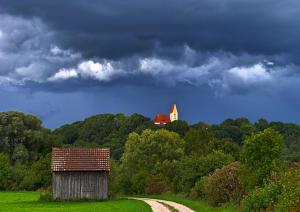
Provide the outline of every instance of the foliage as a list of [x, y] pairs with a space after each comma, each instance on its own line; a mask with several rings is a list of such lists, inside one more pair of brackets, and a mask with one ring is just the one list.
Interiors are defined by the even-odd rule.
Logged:
[[241, 162], [243, 163], [242, 174], [242, 179], [245, 184], [247, 192], [256, 186], [261, 186], [265, 180], [269, 177], [272, 172], [280, 171], [282, 164], [280, 160], [284, 147], [283, 139], [281, 135], [277, 132], [271, 128], [269, 128], [257, 134], [254, 134], [246, 139], [243, 146], [241, 153]]
[[135, 194], [143, 194], [145, 193], [146, 183], [146, 175], [142, 172], [141, 172], [137, 174], [132, 178], [132, 183], [131, 192]]
[[214, 135], [206, 130], [201, 130], [191, 129], [185, 134], [184, 138], [185, 142], [185, 152], [187, 155], [192, 154], [196, 154], [200, 156], [204, 155], [204, 156], [208, 154], [208, 143], [212, 140], [214, 139]]
[[169, 122], [165, 127], [166, 130], [175, 132], [179, 134], [181, 136], [179, 137], [184, 137], [185, 133], [189, 130], [189, 126], [187, 122], [185, 121], [179, 120], [175, 120], [177, 121]]
[[28, 169], [23, 180], [20, 185], [20, 188], [28, 190], [35, 190], [42, 187], [46, 188], [46, 187], [50, 186], [52, 181], [51, 166], [51, 153], [49, 153], [45, 156], [42, 156], [39, 160], [33, 163]]
[[180, 162], [181, 166], [179, 174], [180, 175], [182, 180], [181, 182], [177, 182], [177, 186], [181, 184], [183, 184], [180, 186], [186, 190], [182, 190], [180, 191], [184, 191], [188, 192], [186, 189], [190, 190], [190, 188], [194, 187], [195, 183], [202, 177], [207, 175], [215, 171], [215, 170], [223, 167], [234, 161], [234, 159], [231, 155], [223, 153], [222, 151], [214, 151], [206, 156], [202, 156], [200, 157], [193, 155], [187, 156]]
[[162, 174], [157, 174], [159, 175], [151, 175], [147, 176], [145, 183], [145, 194], [161, 194], [170, 190], [170, 179], [166, 176]]
[[201, 122], [201, 121], [197, 123], [190, 126], [191, 128], [195, 129], [208, 130], [210, 127], [210, 125], [204, 122]]
[[[31, 114], [24, 115], [26, 114], [16, 111], [10, 111], [6, 112], [0, 112], [0, 140], [8, 148], [4, 148], [9, 155], [10, 162], [13, 163], [13, 154], [15, 150], [15, 160], [19, 159], [23, 160], [22, 162], [26, 163], [28, 157], [30, 161], [37, 159], [41, 154], [50, 150], [51, 143], [48, 139], [48, 135], [50, 134], [50, 130], [41, 126], [42, 121], [35, 116]], [[14, 148], [19, 145], [17, 149]], [[28, 151], [30, 154], [28, 156]], [[18, 144], [24, 145], [22, 146]]]
[[217, 205], [228, 202], [233, 201], [238, 202], [241, 198], [243, 196], [244, 190], [243, 186], [238, 176], [239, 163], [233, 163], [229, 165], [217, 170], [213, 173], [208, 176], [203, 177], [196, 185], [195, 191], [196, 190], [200, 196], [202, 196], [213, 205]]
[[229, 154], [233, 156], [235, 160], [237, 160], [239, 156], [240, 149], [239, 145], [234, 142], [229, 138], [225, 138], [220, 140], [216, 139], [211, 139], [208, 144], [208, 151], [211, 152], [218, 150], [223, 152], [227, 154]]
[[26, 174], [27, 172], [28, 174], [28, 166], [23, 165], [19, 164], [16, 164], [11, 170], [11, 180], [10, 184], [7, 188], [7, 190], [10, 190], [17, 191], [24, 188], [21, 187], [21, 184]]
[[[0, 190], [18, 190], [22, 189], [31, 190], [48, 187], [51, 183], [50, 163], [51, 159], [48, 154], [53, 146], [62, 147], [110, 147], [112, 160], [109, 186], [111, 199], [120, 191], [137, 194], [147, 191], [147, 182], [150, 176], [156, 177], [161, 175], [166, 176], [169, 180], [165, 187], [176, 193], [183, 192], [188, 193], [202, 177], [207, 175], [238, 159], [240, 152], [240, 147], [245, 139], [250, 140], [251, 133], [260, 132], [270, 127], [282, 134], [285, 143], [287, 147], [280, 159], [291, 161], [300, 161], [300, 126], [291, 123], [269, 122], [260, 118], [254, 125], [247, 118], [228, 119], [217, 125], [211, 125], [201, 122], [190, 126], [184, 121], [175, 121], [168, 124], [163, 129], [154, 125], [151, 119], [135, 113], [129, 117], [122, 114], [101, 114], [90, 117], [82, 121], [64, 125], [52, 132], [48, 129], [42, 126], [42, 121], [33, 115], [14, 111], [0, 112], [0, 157], [9, 158], [9, 164], [6, 159], [0, 161], [1, 168], [0, 173]], [[247, 163], [242, 159], [244, 165], [241, 173], [242, 179], [249, 191], [255, 185], [262, 185], [262, 181], [280, 165], [279, 157], [271, 163], [265, 160], [266, 167], [262, 166], [264, 158], [259, 166], [261, 170], [256, 168], [249, 169]], [[119, 161], [126, 147], [127, 149], [121, 161]], [[260, 158], [254, 164], [259, 164]], [[242, 178], [247, 175], [248, 179]]]
[[214, 132], [217, 139], [230, 138], [235, 142], [241, 145], [245, 136], [241, 130], [241, 126], [242, 124], [247, 125], [251, 125], [251, 123], [245, 118], [240, 118], [235, 120], [231, 119], [227, 119], [220, 124], [219, 126], [217, 125], [212, 125], [209, 129], [210, 132]]
[[284, 175], [278, 184], [282, 185], [283, 188], [281, 194], [279, 194], [278, 199], [278, 203], [275, 204], [275, 209], [279, 211], [299, 211], [300, 209], [300, 167], [296, 167], [284, 173]]
[[132, 132], [129, 136], [125, 146], [125, 151], [122, 158], [122, 164], [121, 171], [122, 187], [125, 193], [131, 193], [135, 194], [140, 193], [148, 189], [146, 184], [150, 182], [152, 178], [149, 176], [154, 176], [153, 180], [158, 176], [162, 175], [165, 176], [171, 180], [178, 175], [180, 162], [184, 155], [184, 142], [177, 133], [171, 132], [162, 129], [157, 131], [147, 130], [143, 131], [141, 135]]
[[140, 135], [136, 133], [131, 133], [129, 136], [125, 146], [125, 151], [122, 159], [124, 170], [131, 177], [138, 172], [143, 172], [148, 175], [149, 174], [158, 174], [163, 173], [169, 177], [174, 177], [176, 174], [176, 168], [180, 159], [184, 156], [183, 145], [184, 147], [184, 141], [179, 137], [177, 133], [171, 132], [162, 129], [156, 131], [146, 130]]
[[256, 122], [254, 124], [255, 128], [259, 131], [262, 131], [268, 128], [269, 126], [269, 124], [267, 120], [261, 118]]
[[70, 124], [64, 125], [53, 132], [52, 136], [55, 146], [62, 146], [65, 144], [69, 144], [73, 146], [82, 147], [109, 147], [110, 149], [112, 158], [119, 160], [124, 151], [124, 146], [128, 136], [131, 132], [135, 132], [140, 133], [145, 129], [156, 129], [157, 127], [152, 123], [151, 119], [136, 113], [127, 118], [123, 113], [114, 114], [101, 114], [89, 117], [83, 121], [77, 122]]
[[2, 190], [6, 190], [8, 188], [11, 176], [11, 167], [9, 163], [9, 160], [8, 156], [2, 153], [0, 153], [0, 191]]
[[256, 189], [244, 197], [243, 202], [243, 207], [244, 211], [259, 211], [263, 209], [268, 209], [278, 211], [298, 211], [300, 208], [300, 168], [294, 168], [282, 174], [280, 180], [272, 181], [261, 188]]
[[204, 178], [202, 178], [196, 182], [194, 187], [191, 192], [191, 195], [192, 199], [196, 200], [197, 199], [199, 198], [202, 199], [204, 198], [204, 187], [205, 183], [206, 183]]
[[119, 192], [120, 188], [120, 179], [117, 178], [121, 175], [119, 174], [120, 168], [119, 170], [120, 165], [113, 159], [111, 159], [110, 164], [109, 181], [109, 188], [108, 193], [109, 199], [114, 199]]
[[300, 156], [299, 158], [300, 150], [300, 126], [296, 124], [292, 123], [272, 122], [268, 125], [278, 132], [283, 136], [285, 144], [287, 148], [284, 155], [284, 159], [294, 161], [300, 161]]
[[[283, 159], [296, 161], [300, 161], [299, 152], [300, 154], [300, 126], [296, 124], [292, 123], [272, 122], [269, 123], [266, 119], [261, 118], [253, 125], [248, 119], [244, 118], [238, 118], [236, 119], [227, 119], [218, 125], [212, 125], [208, 127], [208, 131], [214, 133], [217, 139], [229, 138], [233, 141], [241, 145], [245, 139], [253, 133], [261, 132], [268, 128], [272, 128], [283, 136], [284, 142], [287, 148], [287, 150]], [[194, 128], [195, 124], [190, 127]]]
[[22, 144], [17, 144], [15, 148], [14, 149], [12, 157], [12, 161], [13, 160], [15, 164], [21, 164], [23, 165], [28, 163], [29, 155], [28, 151], [24, 145]]
[[279, 185], [273, 182], [273, 183], [268, 184], [266, 187], [262, 188], [258, 188], [251, 192], [251, 193], [244, 197], [243, 202], [243, 207], [244, 211], [250, 211], [248, 212], [255, 211], [261, 211], [262, 209], [266, 209], [273, 206], [278, 199], [277, 198], [277, 197], [280, 193], [282, 189], [281, 185]]

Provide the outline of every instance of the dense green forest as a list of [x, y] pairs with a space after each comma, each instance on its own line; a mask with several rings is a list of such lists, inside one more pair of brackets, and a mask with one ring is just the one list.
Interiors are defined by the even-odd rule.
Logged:
[[[123, 114], [101, 114], [90, 117], [82, 121], [64, 125], [52, 131], [42, 126], [42, 121], [34, 115], [14, 111], [0, 112], [0, 190], [31, 190], [44, 189], [51, 186], [51, 172], [50, 168], [52, 147], [109, 147], [111, 152], [110, 194], [112, 198], [116, 193], [131, 194], [158, 194], [166, 192], [177, 193], [182, 193], [195, 199], [204, 199], [215, 205], [232, 201], [237, 202], [242, 201], [244, 206], [251, 211], [255, 205], [259, 208], [269, 208], [268, 201], [262, 200], [260, 206], [256, 204], [255, 199], [264, 198], [274, 202], [278, 201], [277, 208], [290, 208], [299, 198], [299, 191], [285, 185], [294, 185], [299, 182], [294, 176], [299, 176], [298, 171], [286, 169], [294, 162], [300, 162], [300, 126], [293, 123], [271, 122], [261, 118], [253, 124], [246, 118], [228, 119], [219, 124], [209, 124], [202, 122], [191, 125], [184, 121], [180, 120], [172, 122], [163, 127], [155, 126], [151, 119], [138, 114], [127, 116]], [[292, 199], [290, 203], [285, 202], [286, 198]], [[289, 192], [282, 189], [289, 188]]]
[[[143, 130], [148, 129], [157, 130], [163, 128], [154, 125], [151, 119], [138, 114], [134, 114], [128, 117], [121, 113], [116, 115], [110, 114], [102, 114], [93, 116], [88, 118], [83, 121], [76, 122], [72, 124], [66, 124], [55, 130], [51, 134], [52, 145], [60, 147], [64, 146], [87, 147], [109, 147], [111, 150], [111, 155], [115, 160], [119, 160], [124, 151], [125, 143], [129, 134], [133, 132], [142, 133]], [[253, 124], [246, 118], [238, 118], [236, 119], [228, 119], [219, 124], [210, 125], [206, 123], [202, 122], [192, 125], [190, 125], [185, 121], [180, 120], [169, 123], [164, 127], [166, 130], [178, 133], [180, 137], [184, 137], [186, 133], [192, 129], [201, 130], [205, 129], [213, 137], [220, 140], [222, 139], [229, 140], [241, 146], [245, 138], [253, 133], [260, 132], [270, 127], [282, 134], [287, 148], [284, 157], [291, 161], [300, 161], [300, 126], [293, 123], [271, 122], [270, 123], [264, 119], [260, 119]]]

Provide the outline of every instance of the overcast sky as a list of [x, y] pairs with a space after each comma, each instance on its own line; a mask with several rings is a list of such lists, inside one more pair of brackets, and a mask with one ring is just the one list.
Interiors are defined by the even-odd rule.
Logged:
[[45, 126], [54, 129], [64, 124], [84, 119], [91, 115], [102, 113], [122, 113], [129, 115], [136, 112], [152, 118], [158, 113], [169, 113], [172, 103], [176, 103], [179, 111], [179, 118], [192, 123], [203, 121], [210, 123], [218, 123], [227, 118], [246, 117], [253, 121], [262, 117], [268, 120], [300, 123], [300, 1], [296, 0], [200, 0], [153, 0], [149, 1], [131, 0], [122, 1], [118, 0], [85, 0], [67, 1], [53, 0], [49, 1], [33, 0], [0, 0], [0, 111], [15, 110], [35, 114], [43, 120]]

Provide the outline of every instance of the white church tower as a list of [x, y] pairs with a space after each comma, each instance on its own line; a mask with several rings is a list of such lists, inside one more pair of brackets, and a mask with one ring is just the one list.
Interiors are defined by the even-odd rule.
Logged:
[[170, 114], [170, 119], [172, 123], [173, 121], [178, 120], [178, 112], [176, 106], [176, 104], [173, 104], [172, 107]]

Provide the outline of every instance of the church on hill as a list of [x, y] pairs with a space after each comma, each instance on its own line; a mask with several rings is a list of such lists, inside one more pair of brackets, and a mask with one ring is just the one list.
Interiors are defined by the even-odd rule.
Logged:
[[171, 110], [169, 118], [166, 114], [157, 114], [154, 120], [153, 121], [155, 125], [159, 126], [163, 126], [170, 122], [172, 122], [176, 120], [178, 120], [178, 112], [176, 106], [176, 104], [173, 104]]

